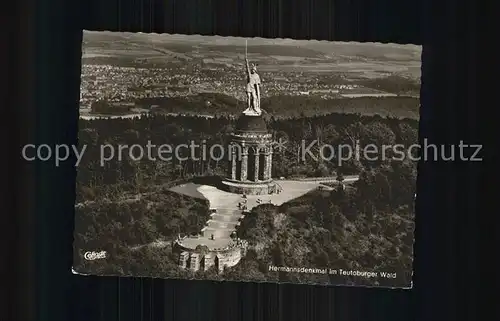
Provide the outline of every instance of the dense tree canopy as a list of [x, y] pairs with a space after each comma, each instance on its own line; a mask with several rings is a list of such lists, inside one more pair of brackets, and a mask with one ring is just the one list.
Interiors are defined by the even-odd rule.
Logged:
[[[344, 190], [340, 189], [329, 192], [323, 191], [315, 191], [301, 198], [278, 207], [266, 205], [257, 207], [245, 217], [238, 231], [239, 236], [249, 241], [252, 246], [252, 254], [245, 257], [245, 264], [241, 264], [232, 269], [228, 276], [234, 279], [243, 278], [247, 280], [278, 279], [282, 281], [331, 283], [401, 286], [408, 285], [411, 278], [414, 218], [413, 213], [413, 196], [416, 171], [412, 164], [406, 163], [402, 165], [386, 166], [378, 170], [362, 171], [360, 182]], [[310, 267], [323, 268], [334, 267], [338, 269], [397, 273], [396, 279], [372, 279], [337, 276], [281, 273], [268, 271], [268, 265], [295, 267]]]
[[[334, 98], [323, 99], [317, 95], [301, 95], [282, 95], [263, 96], [261, 106], [267, 115], [272, 115], [277, 118], [284, 118], [321, 115], [327, 115], [333, 112], [340, 113], [348, 113], [368, 115], [381, 115], [385, 117], [406, 118], [417, 119], [419, 115], [419, 99], [411, 96], [395, 96], [343, 98], [338, 97]], [[246, 107], [246, 103], [233, 97], [219, 93], [200, 93], [187, 96], [140, 98], [135, 101], [136, 107], [145, 108], [155, 105], [155, 113], [173, 113], [191, 115], [236, 116]], [[107, 114], [111, 109], [107, 108], [95, 109], [96, 113], [103, 109]], [[115, 108], [118, 114], [122, 113], [123, 109]]]
[[[417, 143], [418, 124], [415, 120], [365, 116], [358, 114], [329, 114], [316, 116], [283, 119], [271, 116], [268, 120], [268, 127], [275, 138], [288, 141], [286, 150], [274, 151], [273, 177], [303, 177], [359, 174], [361, 180], [343, 190], [317, 191], [278, 207], [267, 204], [259, 206], [246, 216], [237, 232], [239, 236], [250, 242], [250, 248], [243, 262], [226, 272], [224, 279], [273, 280], [326, 283], [330, 281], [343, 283], [390, 284], [407, 285], [411, 277], [413, 234], [413, 196], [415, 192], [416, 164], [410, 160], [350, 158], [339, 163], [338, 155], [329, 160], [305, 161], [299, 157], [301, 141], [337, 146], [344, 144], [365, 146], [372, 143], [378, 146], [400, 144], [407, 146]], [[210, 159], [161, 160], [154, 149], [141, 160], [131, 159], [129, 152], [133, 143], [142, 146], [168, 144], [174, 146], [192, 141], [209, 145], [226, 143], [227, 135], [233, 130], [234, 120], [223, 116], [213, 118], [154, 115], [135, 119], [101, 119], [80, 121], [80, 145], [87, 147], [78, 169], [75, 246], [75, 264], [81, 272], [126, 275], [153, 275], [163, 277], [184, 277], [221, 278], [212, 271], [201, 274], [178, 270], [170, 249], [170, 242], [180, 233], [197, 233], [208, 218], [207, 204], [201, 200], [178, 195], [169, 191], [169, 187], [200, 176], [225, 175], [228, 169], [227, 161]], [[270, 272], [267, 267], [271, 264], [278, 266], [320, 267], [397, 272], [396, 280], [342, 278], [338, 276]], [[81, 261], [81, 251], [102, 249], [113, 253], [112, 258], [104, 261]], [[161, 240], [165, 245], [156, 248], [143, 245]], [[129, 145], [119, 154], [118, 145]]]

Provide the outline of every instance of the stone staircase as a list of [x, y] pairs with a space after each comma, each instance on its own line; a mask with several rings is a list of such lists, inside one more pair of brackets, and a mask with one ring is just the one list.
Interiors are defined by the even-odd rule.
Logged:
[[231, 234], [234, 232], [234, 229], [227, 228], [223, 229], [215, 228], [211, 227], [207, 227], [202, 230], [202, 236], [208, 238], [209, 238], [213, 235], [215, 239], [230, 239]]
[[213, 235], [217, 239], [229, 239], [231, 235], [236, 229], [239, 224], [239, 220], [243, 217], [241, 210], [236, 207], [234, 208], [220, 208], [216, 209], [214, 213], [211, 214], [211, 219], [207, 221], [206, 227], [202, 229], [202, 236], [209, 238]]
[[236, 223], [237, 223], [242, 215], [229, 215], [223, 214], [215, 213], [211, 215], [211, 219], [215, 221], [221, 222]]

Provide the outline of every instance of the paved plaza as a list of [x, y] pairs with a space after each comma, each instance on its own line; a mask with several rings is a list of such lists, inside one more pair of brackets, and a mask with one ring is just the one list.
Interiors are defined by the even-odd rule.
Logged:
[[[242, 195], [236, 194], [221, 190], [213, 186], [187, 183], [171, 188], [171, 191], [181, 194], [197, 198], [202, 198], [208, 200], [210, 209], [215, 210], [203, 231], [197, 236], [188, 237], [182, 240], [182, 245], [193, 249], [200, 245], [206, 246], [210, 249], [221, 249], [229, 247], [232, 243], [231, 235], [236, 229], [239, 220], [242, 216], [243, 212], [239, 205], [244, 199]], [[335, 178], [290, 180], [276, 180], [275, 182], [283, 189], [279, 194], [256, 195], [246, 195], [246, 202], [247, 211], [251, 210], [255, 207], [262, 204], [268, 203], [279, 206], [294, 199], [298, 198], [318, 188], [323, 183], [335, 181]], [[358, 176], [350, 176], [345, 178], [344, 182], [349, 183], [357, 180]]]

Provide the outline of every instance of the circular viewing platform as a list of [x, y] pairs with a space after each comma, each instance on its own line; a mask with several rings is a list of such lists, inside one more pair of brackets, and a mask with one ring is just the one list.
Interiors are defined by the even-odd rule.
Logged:
[[185, 244], [191, 240], [175, 240], [173, 250], [178, 256], [178, 266], [184, 269], [189, 269], [193, 271], [206, 271], [213, 267], [220, 273], [224, 271], [225, 268], [235, 266], [246, 254], [248, 242], [238, 239], [229, 241], [221, 247], [217, 248], [208, 246], [204, 244], [199, 244], [193, 248], [193, 244]]

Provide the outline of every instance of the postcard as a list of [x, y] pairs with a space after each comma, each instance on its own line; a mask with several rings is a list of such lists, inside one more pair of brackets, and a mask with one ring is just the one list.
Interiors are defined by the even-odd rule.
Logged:
[[411, 288], [414, 235], [414, 206], [416, 195], [417, 162], [421, 156], [418, 140], [421, 47], [413, 45], [182, 35], [83, 31], [82, 61], [74, 243], [74, 273], [86, 275], [126, 276], [208, 280], [359, 286], [368, 287]]

